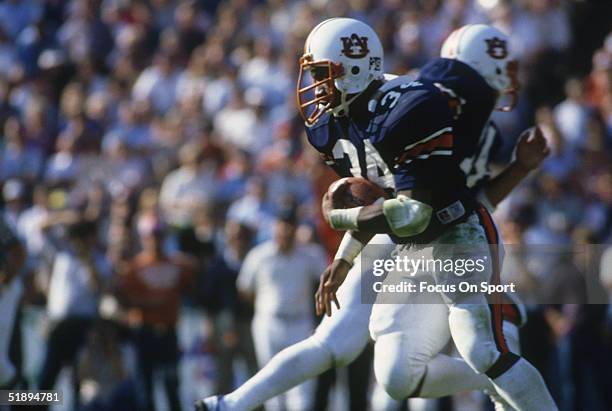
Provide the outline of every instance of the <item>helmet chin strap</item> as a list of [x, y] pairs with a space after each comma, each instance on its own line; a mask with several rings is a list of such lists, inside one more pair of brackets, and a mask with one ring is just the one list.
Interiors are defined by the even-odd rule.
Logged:
[[349, 113], [349, 107], [352, 102], [364, 91], [356, 94], [354, 96], [347, 100], [347, 94], [342, 92], [340, 94], [340, 99], [341, 101], [339, 105], [330, 110], [335, 117], [343, 116], [347, 116]]

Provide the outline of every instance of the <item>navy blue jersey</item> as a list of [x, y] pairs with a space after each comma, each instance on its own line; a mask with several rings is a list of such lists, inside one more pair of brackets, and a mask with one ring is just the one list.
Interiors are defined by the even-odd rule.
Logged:
[[321, 153], [326, 163], [341, 177], [361, 177], [371, 181], [391, 192], [395, 191], [395, 185], [393, 176], [389, 169], [369, 140], [362, 126], [346, 117], [335, 118], [328, 113], [319, 119], [314, 125], [306, 129], [308, 139], [311, 145]]
[[439, 188], [452, 196], [454, 191], [460, 191], [464, 184], [464, 176], [458, 165], [458, 159], [455, 154], [455, 140], [453, 132], [453, 117], [446, 98], [434, 84], [418, 81], [403, 82], [401, 77], [391, 82], [375, 99], [376, 104], [368, 130], [368, 137], [394, 175], [396, 191], [419, 189]]
[[441, 58], [437, 58], [422, 67], [418, 79], [432, 83], [448, 96], [454, 115], [455, 152], [460, 161], [461, 168], [466, 175], [468, 187], [475, 191], [479, 190], [490, 177], [489, 161], [491, 156], [499, 149], [501, 142], [499, 130], [490, 119], [491, 114], [496, 102], [496, 93], [476, 71], [465, 63], [456, 60]]
[[487, 124], [496, 103], [497, 95], [494, 89], [489, 86], [481, 75], [465, 63], [456, 60], [441, 58], [437, 58], [422, 67], [417, 80], [431, 83], [438, 87], [447, 97], [453, 111], [453, 118], [454, 134], [456, 139], [455, 153], [461, 161], [474, 156], [479, 149], [481, 135]]
[[467, 186], [475, 193], [483, 188], [483, 187], [489, 180], [491, 176], [490, 163], [491, 158], [502, 145], [500, 132], [495, 124], [490, 120], [485, 126], [480, 135], [476, 149], [472, 156], [464, 158], [460, 164], [461, 169], [465, 173]]
[[[328, 114], [307, 131], [309, 142], [323, 154], [326, 161], [341, 177], [356, 176], [370, 179], [383, 187], [397, 191], [424, 188], [435, 188], [435, 199], [428, 201], [438, 212], [430, 232], [437, 232], [442, 228], [444, 209], [460, 200], [467, 214], [474, 205], [473, 195], [490, 177], [489, 158], [499, 146], [499, 132], [489, 118], [496, 102], [496, 93], [477, 72], [464, 63], [454, 60], [438, 58], [424, 66], [416, 80], [408, 76], [396, 77], [382, 85], [370, 102], [367, 118], [352, 119], [343, 117], [335, 118]], [[472, 188], [473, 194], [466, 194], [466, 187]]]
[[426, 232], [417, 237], [395, 239], [402, 242], [427, 242], [441, 234], [445, 226], [463, 221], [476, 204], [465, 184], [465, 176], [459, 166], [459, 158], [454, 154], [453, 113], [448, 104], [448, 98], [433, 83], [414, 81], [401, 77], [383, 85], [375, 94], [369, 105], [370, 111], [349, 117], [334, 117], [329, 114], [325, 115], [313, 126], [307, 129], [308, 141], [325, 156], [326, 161], [341, 176], [359, 176], [373, 180], [385, 188], [392, 188], [396, 191], [427, 189], [433, 194], [425, 200], [413, 195], [415, 199], [425, 201], [434, 208], [434, 216]]

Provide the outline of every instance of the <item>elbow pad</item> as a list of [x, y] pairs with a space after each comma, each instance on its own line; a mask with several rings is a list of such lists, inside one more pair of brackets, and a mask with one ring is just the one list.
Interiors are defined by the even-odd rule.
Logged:
[[402, 237], [407, 237], [417, 235], [423, 232], [429, 224], [433, 210], [431, 206], [403, 195], [399, 195], [395, 198], [384, 201], [383, 206], [383, 212], [391, 229], [395, 235]]

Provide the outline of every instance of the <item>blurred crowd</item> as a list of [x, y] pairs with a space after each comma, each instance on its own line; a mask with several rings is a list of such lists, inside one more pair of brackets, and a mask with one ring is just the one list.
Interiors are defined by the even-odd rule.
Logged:
[[[437, 56], [443, 40], [454, 29], [467, 23], [488, 22], [509, 33], [521, 65], [522, 97], [515, 112], [494, 114], [505, 138], [495, 156], [499, 167], [510, 161], [519, 132], [537, 121], [553, 150], [541, 168], [496, 213], [506, 243], [517, 245], [514, 260], [521, 260], [521, 250], [536, 243], [583, 247], [582, 252], [538, 266], [511, 261], [527, 290], [555, 282], [564, 270], [581, 270], [585, 251], [597, 266], [601, 287], [612, 289], [612, 229], [612, 31], [610, 3], [555, 0], [336, 0], [332, 1], [234, 0], [3, 0], [0, 5], [0, 213], [25, 244], [28, 259], [21, 276], [25, 285], [24, 305], [45, 307], [48, 329], [40, 375], [28, 376], [30, 385], [51, 390], [63, 365], [72, 364], [76, 397], [85, 410], [137, 409], [138, 404], [152, 404], [154, 377], [161, 375], [169, 409], [180, 409], [178, 366], [184, 351], [175, 330], [184, 305], [203, 313], [209, 337], [204, 344], [216, 360], [212, 391], [225, 393], [241, 380], [232, 365], [241, 358], [244, 378], [259, 367], [249, 338], [253, 307], [237, 284], [241, 264], [253, 246], [284, 239], [327, 257], [334, 253], [340, 237], [324, 225], [319, 214], [320, 196], [335, 177], [304, 140], [303, 124], [295, 108], [295, 84], [305, 36], [323, 18], [343, 15], [371, 23], [383, 41], [386, 72], [405, 73]], [[530, 320], [523, 333], [526, 357], [540, 367], [563, 410], [612, 410], [612, 311], [605, 305], [580, 305], [584, 293], [573, 297], [576, 304], [530, 305]]]

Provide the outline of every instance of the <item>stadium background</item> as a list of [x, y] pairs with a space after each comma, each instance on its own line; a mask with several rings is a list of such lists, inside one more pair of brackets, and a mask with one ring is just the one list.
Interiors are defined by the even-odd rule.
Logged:
[[[165, 249], [191, 254], [192, 286], [181, 288], [182, 301], [179, 319], [179, 392], [186, 410], [195, 398], [229, 388], [249, 375], [244, 329], [248, 329], [249, 307], [240, 300], [235, 285], [236, 266], [226, 261], [225, 250], [232, 248], [242, 254], [255, 244], [269, 239], [279, 204], [297, 203], [299, 220], [298, 241], [319, 245], [332, 256], [339, 236], [324, 227], [318, 213], [319, 198], [334, 177], [304, 140], [301, 121], [293, 104], [298, 60], [306, 34], [323, 18], [342, 15], [364, 20], [376, 29], [385, 47], [387, 72], [402, 73], [417, 68], [437, 54], [442, 41], [452, 30], [466, 23], [489, 22], [508, 32], [520, 61], [522, 88], [519, 107], [511, 113], [494, 115], [506, 138], [495, 157], [499, 166], [509, 161], [517, 134], [535, 121], [542, 127], [553, 151], [542, 167], [496, 213], [506, 243], [527, 246], [531, 244], [601, 244], [601, 285], [612, 291], [612, 217], [612, 3], [604, 1], [523, 0], [314, 1], [28, 0], [0, 1], [0, 176], [2, 213], [23, 239], [28, 251], [28, 264], [23, 276], [26, 290], [20, 314], [22, 355], [22, 373], [30, 387], [36, 387], [44, 358], [50, 321], [46, 306], [56, 254], [47, 237], [67, 242], [61, 223], [80, 215], [95, 223], [95, 257], [106, 270], [101, 293], [121, 298], [131, 292], [125, 274], [146, 230], [165, 230]], [[564, 398], [563, 410], [612, 410], [612, 312], [605, 305], [566, 305], [556, 306], [530, 305], [530, 321], [523, 331], [524, 355], [539, 367], [557, 399]], [[126, 334], [139, 320], [104, 297], [103, 321], [96, 319], [76, 358], [78, 372], [63, 371], [58, 380], [70, 405], [73, 382], [79, 381], [83, 398], [129, 380], [137, 393], [136, 370]], [[554, 274], [581, 266], [567, 261], [552, 261], [545, 267], [523, 267], [532, 287], [541, 287]], [[346, 391], [341, 371], [333, 408], [344, 407]], [[469, 409], [480, 409], [481, 396], [475, 393], [456, 400]], [[235, 376], [222, 375], [221, 369], [235, 356]], [[167, 404], [159, 381], [155, 396], [160, 410]], [[448, 400], [435, 405], [448, 410]]]

